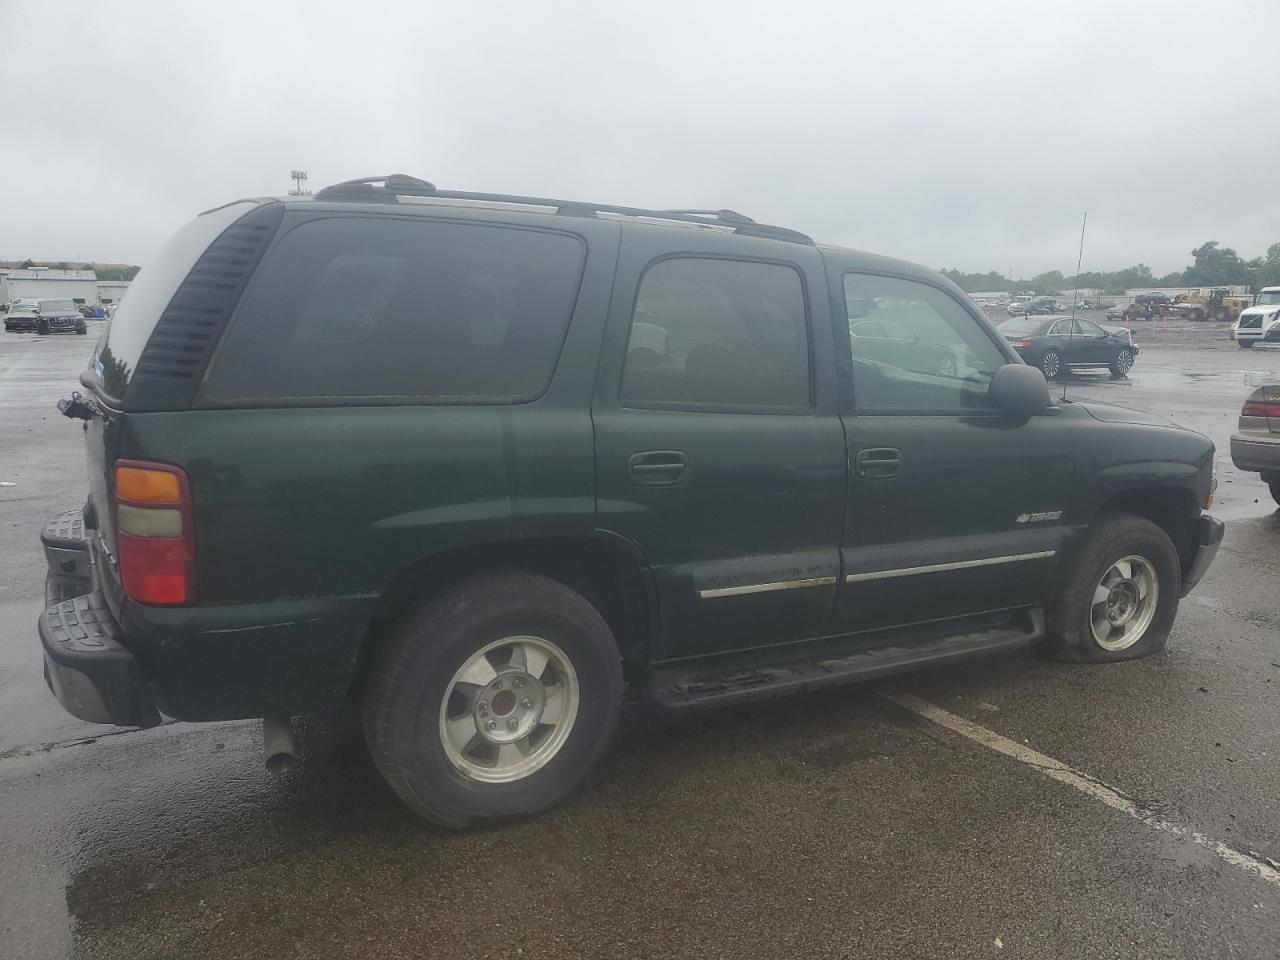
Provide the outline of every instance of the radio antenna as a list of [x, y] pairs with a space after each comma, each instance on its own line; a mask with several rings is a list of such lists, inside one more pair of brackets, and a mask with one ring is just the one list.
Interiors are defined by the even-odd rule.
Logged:
[[[1076, 272], [1073, 281], [1073, 295], [1072, 300], [1071, 323], [1069, 329], [1069, 336], [1068, 351], [1070, 351], [1073, 341], [1078, 298], [1080, 272], [1082, 264], [1083, 247], [1087, 222], [1087, 210], [1083, 216]], [[1064, 378], [1062, 400], [1067, 401], [1067, 384]]]

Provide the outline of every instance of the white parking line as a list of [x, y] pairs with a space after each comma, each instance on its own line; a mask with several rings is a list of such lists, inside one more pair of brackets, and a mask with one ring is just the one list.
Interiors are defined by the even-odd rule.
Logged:
[[997, 752], [1035, 769], [1056, 781], [1066, 784], [1151, 828], [1194, 843], [1211, 851], [1227, 863], [1280, 888], [1280, 871], [1271, 861], [1244, 853], [1199, 832], [1154, 815], [1108, 785], [1089, 775], [921, 699], [891, 687], [879, 689], [881, 696], [915, 714]]

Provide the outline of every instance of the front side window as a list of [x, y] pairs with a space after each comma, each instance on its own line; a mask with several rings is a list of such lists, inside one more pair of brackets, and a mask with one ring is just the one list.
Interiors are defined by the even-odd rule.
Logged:
[[870, 274], [846, 273], [843, 281], [853, 368], [854, 403], [859, 412], [964, 412], [985, 409], [987, 388], [994, 371], [1008, 360], [975, 317], [945, 291], [916, 281]]
[[773, 410], [808, 409], [810, 405], [809, 360], [805, 297], [799, 273], [791, 267], [769, 263], [686, 257], [659, 261], [645, 272], [638, 291], [622, 380], [621, 397], [623, 404]]
[[558, 358], [581, 279], [585, 249], [580, 239], [560, 234], [495, 226], [384, 218], [329, 218], [304, 223], [286, 234], [268, 255], [224, 337], [206, 387], [206, 397], [216, 401], [323, 400], [333, 398], [420, 398], [427, 402], [521, 402], [535, 398], [547, 387]]

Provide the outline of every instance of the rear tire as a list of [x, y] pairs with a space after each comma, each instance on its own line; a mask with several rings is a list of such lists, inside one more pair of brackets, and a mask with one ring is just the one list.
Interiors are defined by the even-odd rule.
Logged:
[[1269, 482], [1269, 489], [1274, 501], [1280, 506], [1280, 480], [1273, 480]]
[[36, 331], [38, 335], [48, 335], [50, 331], [47, 320], [43, 319], [37, 322]]
[[1240, 348], [1245, 349], [1249, 349], [1254, 346], [1254, 342], [1250, 340], [1237, 340], [1238, 344]]
[[566, 798], [600, 758], [616, 726], [623, 690], [620, 656], [610, 629], [597, 610], [580, 595], [554, 580], [527, 572], [489, 573], [463, 582], [410, 609], [393, 628], [362, 692], [365, 735], [373, 760], [394, 792], [417, 813], [441, 825], [456, 828], [541, 812]]
[[1069, 662], [1113, 662], [1144, 657], [1163, 650], [1177, 613], [1182, 572], [1176, 549], [1164, 531], [1146, 519], [1127, 514], [1102, 513], [1092, 525], [1077, 554], [1063, 572], [1058, 591], [1046, 609], [1046, 636], [1040, 649], [1045, 656]]
[[1051, 381], [1063, 375], [1066, 366], [1063, 362], [1061, 354], [1056, 350], [1050, 349], [1042, 356], [1039, 366], [1046, 379]]

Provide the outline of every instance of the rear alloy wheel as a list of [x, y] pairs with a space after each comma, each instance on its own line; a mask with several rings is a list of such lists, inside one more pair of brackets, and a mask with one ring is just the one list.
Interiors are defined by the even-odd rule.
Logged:
[[1050, 349], [1044, 354], [1040, 362], [1040, 368], [1046, 379], [1047, 380], [1054, 380], [1064, 372], [1065, 365], [1062, 360], [1061, 354], [1056, 350]]
[[376, 766], [399, 797], [418, 813], [444, 826], [461, 827], [541, 812], [566, 797], [599, 759], [616, 725], [623, 692], [621, 661], [612, 633], [598, 611], [584, 597], [558, 582], [529, 572], [483, 574], [447, 589], [408, 611], [393, 627], [366, 682], [363, 697], [365, 737]]
[[1127, 348], [1122, 348], [1116, 355], [1109, 367], [1114, 377], [1123, 377], [1127, 375], [1134, 365], [1134, 356], [1131, 350]]
[[1095, 521], [1072, 563], [1063, 570], [1061, 587], [1046, 611], [1046, 635], [1041, 652], [1058, 659], [1077, 662], [1098, 662], [1133, 659], [1155, 653], [1164, 647], [1177, 611], [1181, 571], [1177, 550], [1163, 530], [1144, 518], [1126, 514], [1104, 513]]

